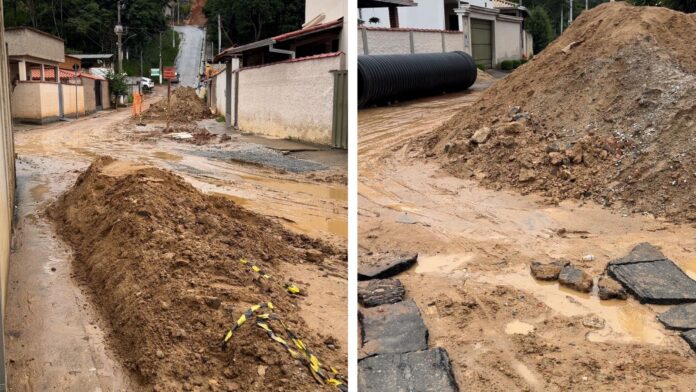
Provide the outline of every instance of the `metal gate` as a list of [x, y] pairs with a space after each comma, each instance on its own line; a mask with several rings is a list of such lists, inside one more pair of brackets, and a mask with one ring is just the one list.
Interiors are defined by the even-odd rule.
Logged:
[[493, 57], [492, 53], [493, 49], [493, 45], [492, 22], [487, 20], [471, 19], [472, 55], [477, 65], [483, 65], [487, 68], [493, 68]]
[[337, 70], [331, 71], [334, 75], [333, 119], [332, 122], [332, 144], [334, 148], [348, 149], [348, 74], [347, 70]]

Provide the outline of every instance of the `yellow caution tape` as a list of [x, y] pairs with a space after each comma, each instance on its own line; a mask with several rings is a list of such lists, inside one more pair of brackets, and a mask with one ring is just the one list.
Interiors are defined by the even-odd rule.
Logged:
[[247, 259], [243, 258], [242, 258], [238, 261], [243, 265], [249, 265], [249, 269], [254, 272], [258, 274], [261, 277], [267, 280], [270, 279], [270, 275], [267, 274], [257, 266], [253, 264], [250, 263]]
[[[273, 304], [268, 302], [253, 306], [243, 313], [235, 324], [233, 324], [223, 339], [222, 348], [225, 349], [232, 338], [235, 331], [248, 320], [255, 315], [256, 319], [256, 324], [259, 328], [263, 329], [272, 340], [283, 346], [293, 359], [298, 359], [306, 365], [317, 382], [335, 386], [340, 390], [344, 392], [348, 392], [347, 381], [339, 375], [336, 369], [332, 367], [326, 368], [322, 365], [319, 359], [313, 354], [296, 334], [290, 330], [280, 317], [273, 313], [256, 313], [259, 309], [266, 308], [273, 311]], [[282, 326], [288, 338], [287, 340], [277, 335], [269, 324], [270, 321], [278, 321]], [[290, 340], [298, 350], [293, 349], [287, 341]]]
[[287, 292], [294, 295], [297, 295], [301, 293], [301, 291], [299, 287], [291, 283], [286, 283], [284, 287]]

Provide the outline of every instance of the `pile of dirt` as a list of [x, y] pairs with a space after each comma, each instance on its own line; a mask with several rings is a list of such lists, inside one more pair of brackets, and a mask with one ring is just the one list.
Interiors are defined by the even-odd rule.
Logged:
[[424, 155], [439, 157], [444, 167], [455, 176], [476, 178], [486, 186], [496, 189], [513, 188], [525, 193], [538, 192], [555, 202], [569, 198], [592, 199], [603, 205], [629, 211], [664, 216], [679, 222], [696, 222], [696, 49], [696, 14], [686, 14], [663, 8], [630, 6], [622, 2], [604, 4], [581, 14], [566, 32], [536, 57], [490, 88], [479, 101], [456, 115], [442, 127], [418, 142], [415, 150], [425, 149]]
[[[346, 253], [322, 242], [288, 232], [276, 223], [242, 208], [222, 197], [202, 194], [175, 174], [155, 168], [135, 165], [102, 156], [80, 177], [74, 186], [49, 208], [49, 215], [56, 223], [58, 232], [74, 250], [74, 273], [90, 294], [106, 323], [110, 345], [140, 383], [138, 390], [173, 391], [201, 390], [242, 391], [293, 390], [338, 390], [333, 386], [319, 385], [300, 361], [293, 360], [283, 346], [274, 341], [250, 319], [234, 334], [228, 349], [221, 350], [222, 338], [239, 316], [253, 305], [270, 301], [291, 330], [297, 333], [323, 362], [345, 372], [347, 360], [337, 347], [335, 338], [312, 331], [297, 312], [301, 299], [285, 291], [283, 277], [275, 273], [282, 263], [319, 263], [328, 267], [342, 265]], [[238, 261], [244, 257], [271, 276], [267, 280]], [[287, 337], [279, 321], [269, 321], [276, 334]]]
[[[209, 108], [204, 101], [200, 99], [193, 88], [189, 87], [180, 87], [172, 91], [170, 99], [170, 121], [182, 123], [212, 118], [214, 117]], [[147, 120], [154, 120], [167, 121], [167, 97], [150, 106], [143, 114], [143, 118]]]

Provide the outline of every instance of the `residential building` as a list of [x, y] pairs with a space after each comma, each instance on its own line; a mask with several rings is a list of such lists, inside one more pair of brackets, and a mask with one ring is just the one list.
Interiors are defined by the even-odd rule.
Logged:
[[60, 65], [68, 66], [82, 60], [76, 56], [66, 58], [63, 39], [30, 27], [6, 28], [5, 35], [9, 57], [9, 71], [11, 88], [12, 118], [17, 121], [43, 124], [63, 118], [77, 116], [108, 107], [108, 85], [105, 79], [67, 69], [61, 69]]
[[347, 148], [347, 75], [344, 52], [347, 48], [345, 22], [348, 0], [305, 0], [305, 22], [300, 29], [248, 44], [225, 49], [215, 57], [215, 61], [227, 63], [224, 71], [210, 72], [211, 76], [208, 80], [208, 97], [210, 106], [219, 113], [224, 113], [229, 127], [234, 127], [246, 131], [275, 137], [288, 138], [343, 148]]
[[[478, 64], [488, 67], [495, 67], [505, 60], [515, 60], [532, 55], [532, 36], [524, 30], [524, 18], [530, 14], [527, 9], [513, 2], [504, 0], [421, 0], [416, 4], [400, 7], [389, 13], [385, 7], [367, 7], [359, 9], [362, 22], [359, 52], [365, 54], [412, 53], [427, 51], [441, 51], [462, 50], [472, 55]], [[378, 0], [360, 0], [365, 6]], [[398, 19], [398, 29], [392, 27], [395, 15]]]

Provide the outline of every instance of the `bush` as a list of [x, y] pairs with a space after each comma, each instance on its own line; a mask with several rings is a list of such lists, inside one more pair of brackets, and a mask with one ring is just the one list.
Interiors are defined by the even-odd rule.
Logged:
[[512, 64], [513, 68], [514, 69], [518, 68], [522, 63], [522, 61], [520, 60], [512, 60]]
[[216, 120], [219, 123], [224, 123], [226, 119], [225, 120], [225, 116], [221, 115], [217, 117]]
[[502, 70], [512, 70], [513, 68], [513, 61], [511, 60], [505, 60], [501, 62], [500, 66]]
[[483, 64], [477, 64], [476, 67], [481, 70], [484, 71], [486, 70], [486, 66]]
[[105, 77], [109, 83], [109, 89], [111, 94], [117, 96], [123, 96], [129, 94], [129, 89], [125, 79], [126, 75], [124, 74], [117, 74], [112, 71], [114, 70], [109, 70], [105, 76]]
[[545, 9], [540, 6], [535, 6], [531, 11], [531, 15], [525, 21], [525, 29], [533, 36], [533, 45], [534, 53], [540, 53], [554, 38], [554, 31], [552, 25], [551, 19]]

